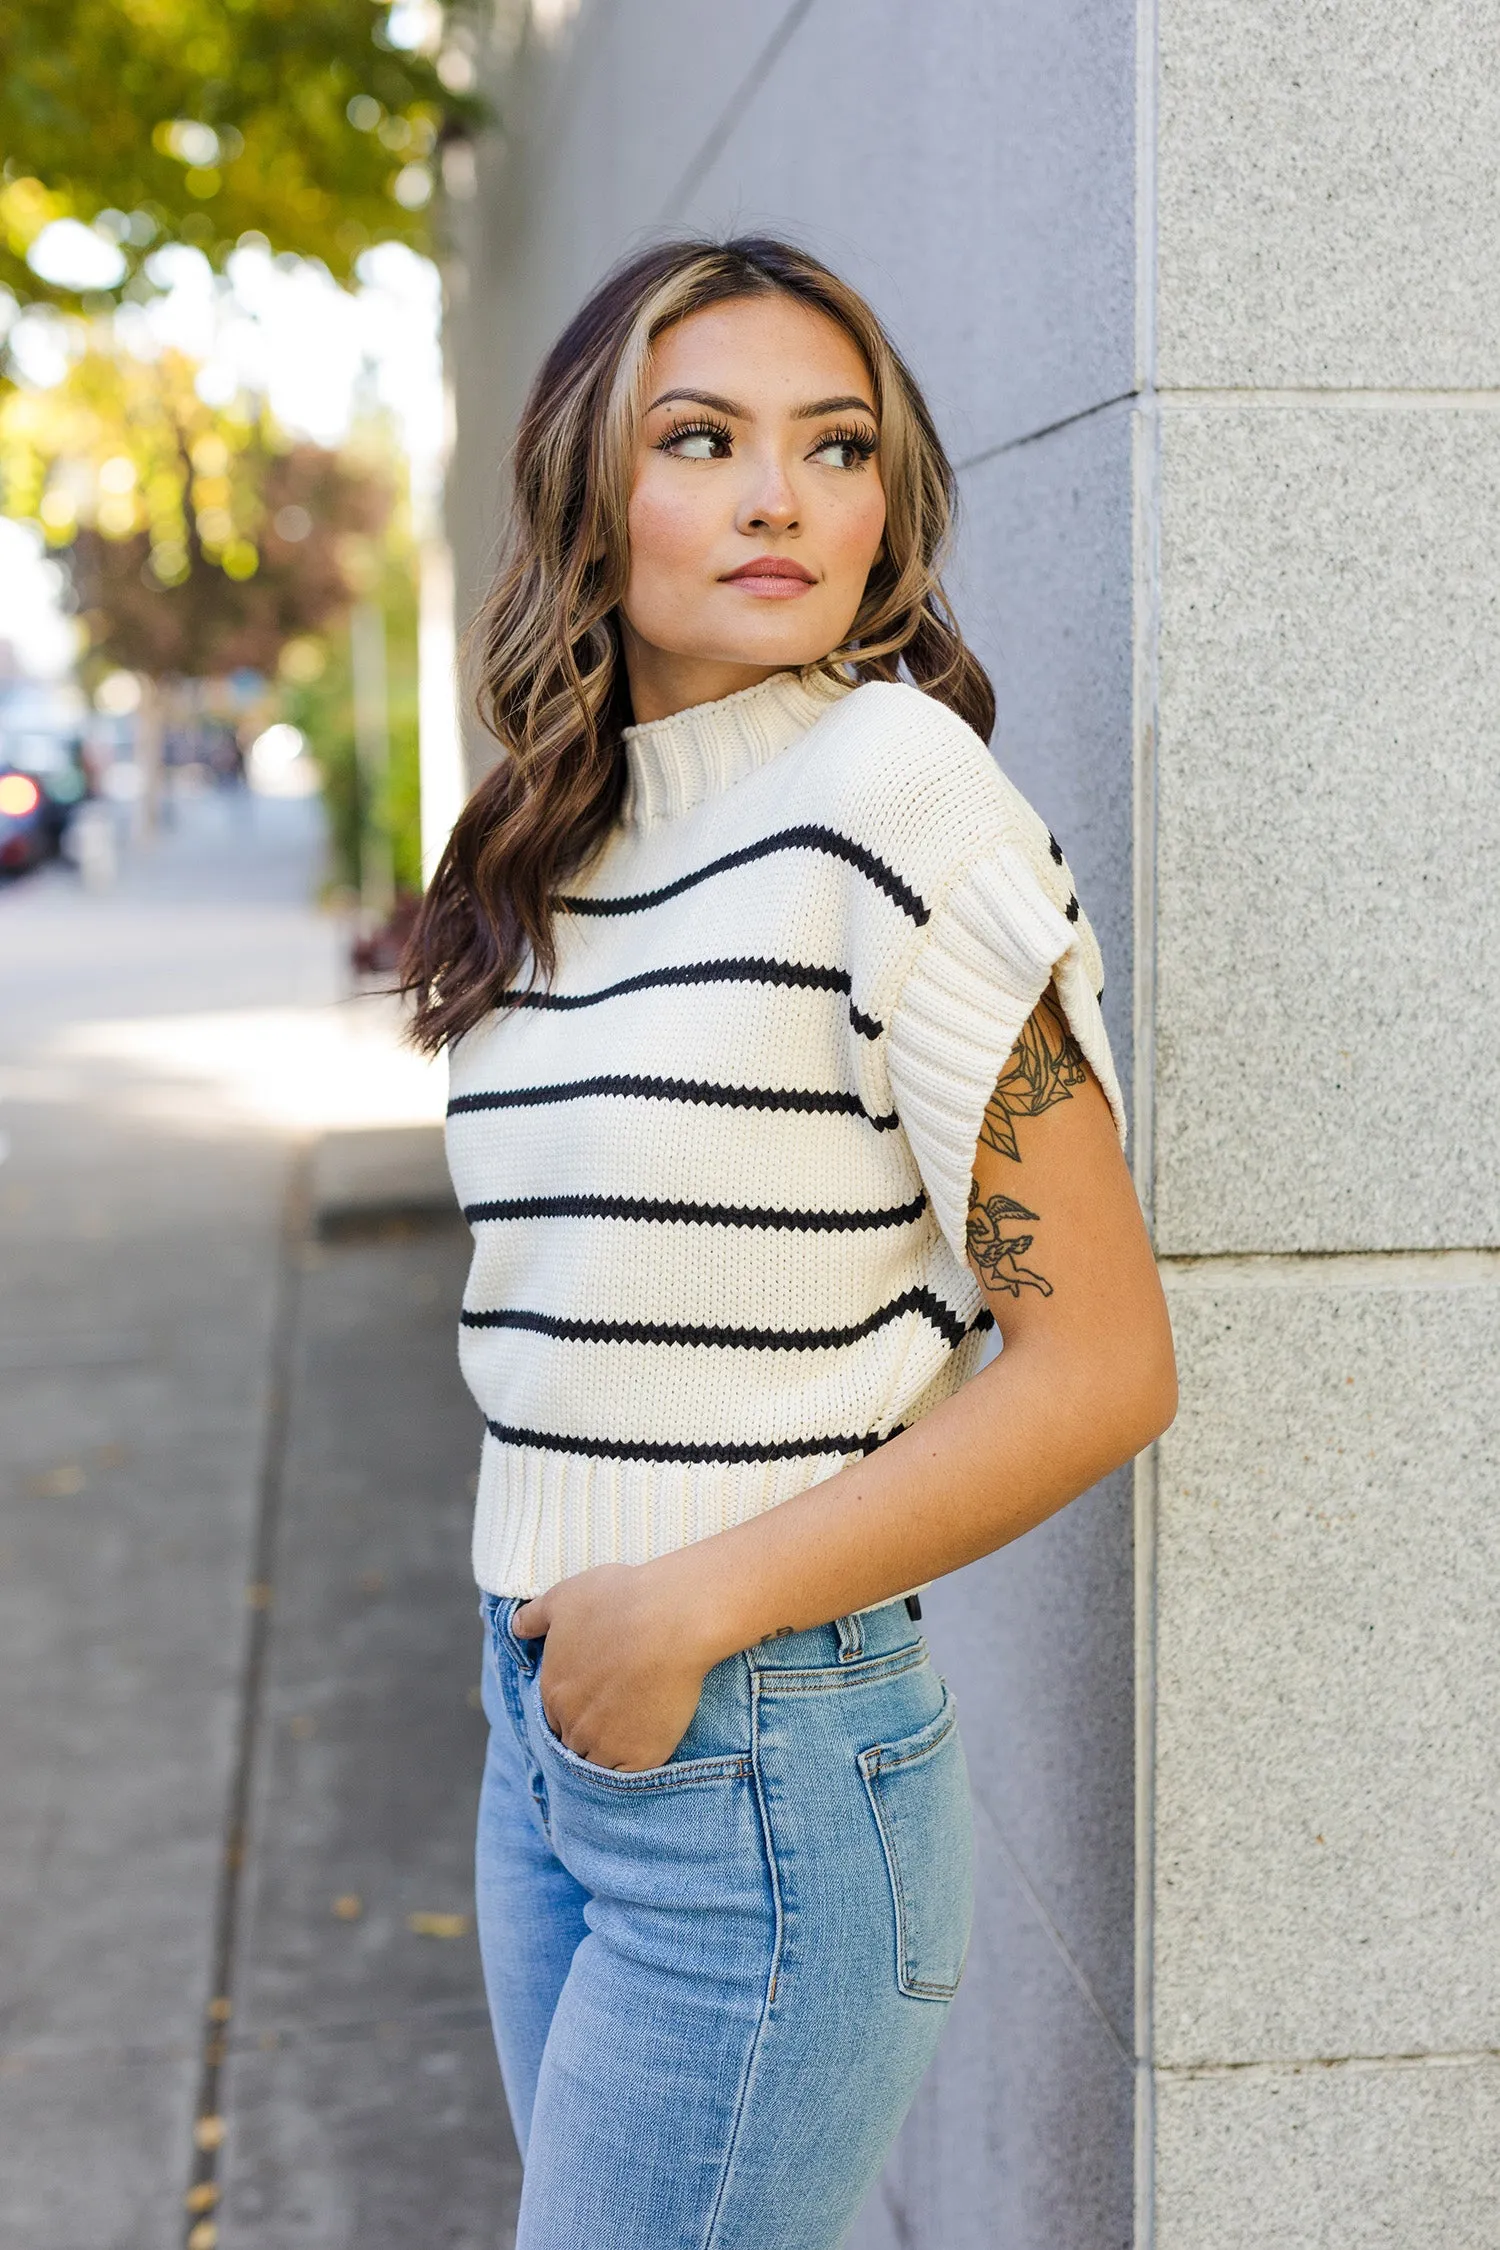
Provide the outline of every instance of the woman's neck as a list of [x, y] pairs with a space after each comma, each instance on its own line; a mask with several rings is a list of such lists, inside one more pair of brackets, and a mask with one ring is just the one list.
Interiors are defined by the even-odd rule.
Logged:
[[782, 667], [737, 663], [730, 660], [677, 655], [642, 642], [622, 618], [621, 635], [634, 722], [642, 725], [673, 716], [685, 709], [716, 701], [760, 683]]

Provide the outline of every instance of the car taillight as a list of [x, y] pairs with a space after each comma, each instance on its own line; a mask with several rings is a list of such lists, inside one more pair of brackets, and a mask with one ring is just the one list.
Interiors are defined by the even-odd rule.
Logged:
[[35, 781], [25, 774], [12, 772], [0, 776], [0, 815], [23, 817], [35, 811], [40, 802], [41, 793]]

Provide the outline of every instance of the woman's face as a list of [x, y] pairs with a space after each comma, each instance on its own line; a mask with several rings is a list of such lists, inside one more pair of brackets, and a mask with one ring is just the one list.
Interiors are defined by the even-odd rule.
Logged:
[[831, 318], [786, 296], [732, 300], [697, 312], [662, 334], [653, 348], [628, 516], [630, 568], [622, 609], [624, 646], [636, 720], [652, 719], [752, 684], [774, 671], [815, 661], [843, 642], [854, 619], [882, 540], [885, 512], [871, 378], [858, 348]]

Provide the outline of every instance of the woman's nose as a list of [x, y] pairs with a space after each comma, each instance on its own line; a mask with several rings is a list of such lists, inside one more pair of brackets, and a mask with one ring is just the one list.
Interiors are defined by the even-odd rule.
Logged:
[[770, 530], [784, 533], [800, 528], [798, 496], [789, 478], [779, 465], [765, 464], [751, 484], [740, 511], [740, 527], [745, 531]]

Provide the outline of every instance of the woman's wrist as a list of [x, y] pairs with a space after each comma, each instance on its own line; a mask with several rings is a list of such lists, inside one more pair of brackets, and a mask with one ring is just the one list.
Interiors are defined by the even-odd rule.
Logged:
[[719, 1534], [657, 1558], [640, 1567], [651, 1576], [650, 1598], [661, 1603], [679, 1646], [689, 1646], [705, 1671], [763, 1637], [769, 1628], [759, 1622], [745, 1596], [752, 1590], [730, 1566], [730, 1557], [723, 1552], [724, 1534]]

